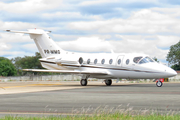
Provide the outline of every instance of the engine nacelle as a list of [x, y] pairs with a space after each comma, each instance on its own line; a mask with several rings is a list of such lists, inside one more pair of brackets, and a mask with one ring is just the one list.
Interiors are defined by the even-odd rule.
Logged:
[[83, 62], [83, 58], [82, 57], [70, 56], [68, 57], [64, 57], [61, 59], [56, 61], [57, 64], [61, 66], [69, 66], [76, 67], [80, 67]]

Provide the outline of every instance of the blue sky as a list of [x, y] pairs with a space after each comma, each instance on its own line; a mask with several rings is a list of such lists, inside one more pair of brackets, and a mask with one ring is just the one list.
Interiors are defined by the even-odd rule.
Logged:
[[22, 30], [36, 28], [53, 31], [50, 35], [63, 49], [77, 52], [109, 52], [112, 48], [117, 53], [127, 53], [132, 52], [149, 54], [152, 57], [156, 57], [161, 61], [166, 63], [166, 57], [169, 50], [170, 46], [176, 44], [180, 39], [179, 30], [180, 32], [180, 1], [174, 0], [125, 0], [89, 0], [91, 1], [77, 0], [60, 1], [54, 0], [15, 0], [1, 0], [0, 3], [0, 52], [0, 56], [11, 58], [19, 56], [21, 57], [31, 55], [37, 52], [37, 48], [31, 39], [27, 35], [23, 36], [19, 34], [10, 34], [2, 31], [7, 29]]

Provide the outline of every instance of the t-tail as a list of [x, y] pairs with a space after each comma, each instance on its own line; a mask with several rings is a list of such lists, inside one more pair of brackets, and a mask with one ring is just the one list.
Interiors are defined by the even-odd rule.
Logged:
[[33, 39], [42, 57], [42, 58], [53, 57], [53, 56], [55, 57], [56, 55], [63, 54], [66, 52], [58, 46], [49, 36], [48, 33], [50, 33], [50, 31], [45, 31], [41, 29], [28, 29], [28, 31], [21, 31], [5, 30], [8, 32], [20, 33], [29, 34], [31, 39]]

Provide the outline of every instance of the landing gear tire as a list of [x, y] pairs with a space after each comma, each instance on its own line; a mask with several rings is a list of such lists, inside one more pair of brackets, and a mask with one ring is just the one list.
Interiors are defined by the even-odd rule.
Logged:
[[110, 78], [109, 80], [105, 80], [105, 83], [107, 86], [111, 86], [112, 82], [112, 80]]
[[80, 81], [81, 85], [82, 86], [86, 86], [87, 84], [87, 79], [83, 79]]
[[156, 84], [157, 87], [160, 87], [164, 84], [160, 81], [157, 81]]

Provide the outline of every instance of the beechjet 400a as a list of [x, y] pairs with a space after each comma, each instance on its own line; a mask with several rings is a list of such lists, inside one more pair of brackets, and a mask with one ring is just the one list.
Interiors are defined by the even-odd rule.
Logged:
[[[156, 62], [151, 58], [147, 55], [143, 54], [135, 54], [129, 53], [131, 54], [117, 53], [97, 53], [93, 54], [85, 53], [78, 53], [68, 52], [60, 48], [48, 35], [49, 32], [45, 31], [41, 29], [28, 29], [28, 31], [20, 31], [6, 30], [7, 32], [22, 33], [29, 34], [31, 39], [33, 39], [42, 57], [40, 60], [41, 64], [45, 69], [24, 69], [24, 71], [45, 72], [67, 73], [76, 74], [82, 74], [82, 78], [80, 82], [82, 86], [86, 86], [88, 82], [88, 78], [92, 78], [105, 79], [105, 84], [109, 87], [112, 83], [112, 79], [155, 79], [172, 77], [176, 75], [177, 73], [172, 69], [164, 65], [160, 64]], [[160, 87], [162, 86], [162, 83], [159, 79], [156, 83], [157, 86]]]

